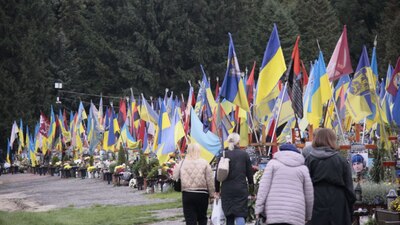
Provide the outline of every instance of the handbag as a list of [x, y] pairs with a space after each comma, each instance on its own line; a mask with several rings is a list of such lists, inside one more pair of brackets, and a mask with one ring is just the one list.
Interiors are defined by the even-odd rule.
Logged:
[[257, 219], [256, 220], [255, 225], [267, 225], [266, 220], [265, 218], [261, 217]]
[[180, 171], [183, 164], [184, 160], [183, 160], [180, 166], [178, 171], [179, 175], [179, 177], [176, 181], [175, 179], [173, 183], [174, 187], [174, 190], [177, 192], [181, 192], [182, 185], [181, 184]]
[[229, 165], [230, 159], [225, 157], [225, 149], [223, 152], [223, 156], [220, 158], [217, 169], [216, 175], [216, 179], [220, 182], [221, 182], [225, 181], [228, 176], [229, 172]]

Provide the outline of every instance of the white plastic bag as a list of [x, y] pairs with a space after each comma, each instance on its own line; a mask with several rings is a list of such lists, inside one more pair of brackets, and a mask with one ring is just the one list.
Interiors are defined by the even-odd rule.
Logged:
[[221, 199], [214, 199], [213, 206], [213, 208], [211, 218], [211, 224], [214, 225], [221, 225], [225, 224], [225, 218], [222, 207], [222, 203]]

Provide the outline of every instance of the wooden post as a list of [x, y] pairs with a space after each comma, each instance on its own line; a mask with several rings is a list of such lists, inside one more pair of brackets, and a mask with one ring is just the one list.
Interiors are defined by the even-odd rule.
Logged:
[[308, 128], [309, 131], [308, 134], [309, 132], [308, 136], [309, 140], [308, 141], [312, 142], [313, 140], [313, 125], [309, 125]]
[[291, 135], [292, 143], [295, 144], [295, 135], [296, 137], [295, 133], [295, 129], [293, 127], [291, 130]]
[[266, 142], [266, 127], [264, 124], [262, 127], [262, 137], [261, 142], [264, 146]]
[[355, 139], [357, 140], [355, 140], [358, 144], [360, 141], [360, 136], [361, 126], [360, 124], [356, 124], [355, 127]]

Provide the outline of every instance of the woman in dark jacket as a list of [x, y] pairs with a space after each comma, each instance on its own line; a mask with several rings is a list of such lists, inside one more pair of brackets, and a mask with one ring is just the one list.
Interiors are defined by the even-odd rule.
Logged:
[[313, 141], [313, 147], [314, 149], [306, 159], [305, 164], [309, 169], [314, 188], [314, 205], [311, 222], [310, 220], [306, 225], [351, 225], [352, 210], [355, 199], [350, 165], [345, 158], [338, 154], [336, 142], [337, 137], [333, 130], [325, 128], [320, 128]]
[[[221, 187], [219, 182], [215, 179], [216, 191], [215, 197], [217, 198], [221, 197], [222, 203], [222, 208], [227, 220], [227, 225], [237, 225], [245, 225], [245, 219], [248, 214], [248, 203], [249, 189], [248, 184], [252, 186], [254, 184], [253, 179], [253, 175], [251, 163], [249, 155], [244, 151], [239, 149], [237, 145], [240, 141], [240, 137], [237, 133], [233, 133], [228, 136], [229, 146], [225, 153], [225, 157], [230, 159], [229, 166], [229, 174], [225, 181], [223, 181]], [[222, 193], [219, 195], [220, 188]]]

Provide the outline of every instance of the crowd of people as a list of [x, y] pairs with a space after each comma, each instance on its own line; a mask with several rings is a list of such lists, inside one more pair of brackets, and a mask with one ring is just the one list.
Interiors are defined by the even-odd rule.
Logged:
[[189, 144], [187, 152], [187, 157], [176, 166], [174, 172], [174, 179], [180, 178], [182, 183], [182, 192], [183, 212], [187, 225], [197, 224], [202, 225], [207, 223], [207, 212], [209, 199], [220, 200], [227, 225], [244, 225], [248, 214], [248, 199], [256, 199], [255, 210], [256, 218], [266, 224], [283, 225], [320, 225], [324, 224], [339, 225], [352, 225], [352, 215], [353, 205], [356, 200], [353, 185], [350, 162], [339, 154], [336, 134], [332, 129], [320, 128], [315, 131], [312, 146], [301, 150], [291, 143], [286, 143], [279, 146], [279, 151], [274, 154], [264, 170], [257, 192], [254, 192], [254, 185], [252, 165], [248, 153], [240, 149], [238, 145], [240, 138], [239, 134], [233, 133], [228, 136], [229, 147], [225, 151], [224, 157], [229, 159], [229, 175], [222, 183], [217, 180], [208, 163], [200, 158], [200, 148], [195, 144]]

